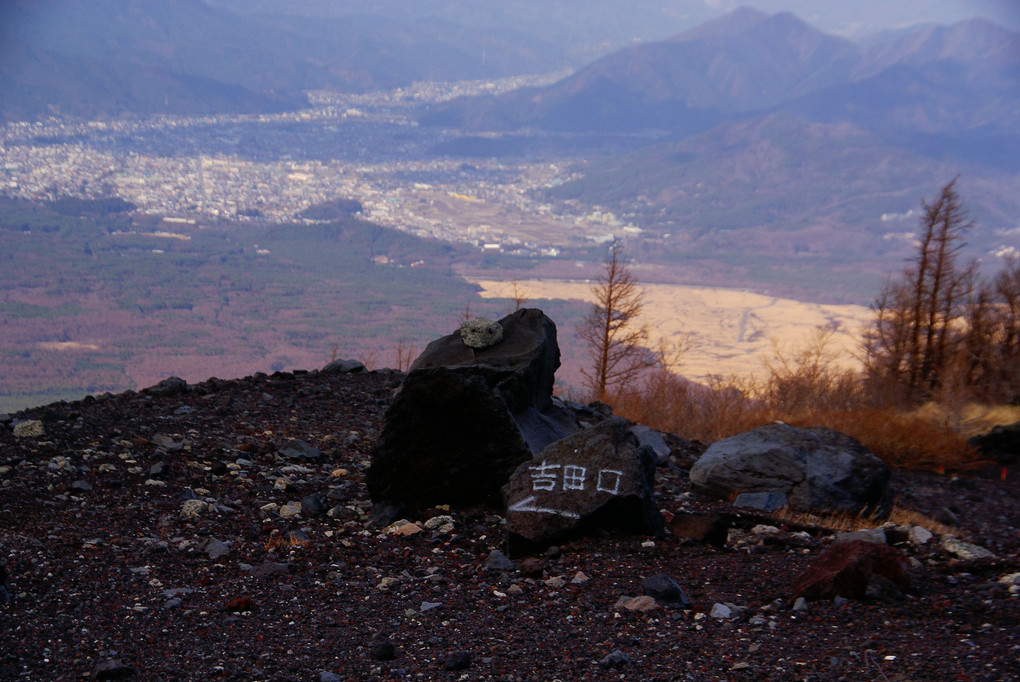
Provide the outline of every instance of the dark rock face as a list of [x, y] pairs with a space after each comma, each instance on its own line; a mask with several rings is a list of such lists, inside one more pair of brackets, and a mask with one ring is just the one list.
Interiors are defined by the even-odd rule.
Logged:
[[507, 507], [507, 525], [512, 545], [548, 545], [560, 538], [583, 533], [592, 528], [614, 528], [638, 533], [659, 534], [663, 532], [664, 522], [655, 502], [653, 488], [656, 455], [651, 449], [641, 447], [623, 419], [611, 418], [591, 428], [556, 442], [544, 449], [538, 457], [521, 465], [514, 473], [503, 492]]
[[386, 424], [373, 455], [366, 482], [373, 500], [395, 500], [413, 508], [442, 504], [467, 505], [499, 501], [499, 492], [513, 471], [548, 444], [579, 430], [575, 417], [552, 400], [552, 389], [559, 358], [555, 324], [538, 309], [522, 309], [500, 320], [504, 340], [489, 348], [475, 349], [463, 344], [459, 331], [432, 342], [412, 366], [400, 392], [386, 415]]
[[990, 432], [969, 439], [968, 444], [978, 450], [984, 458], [992, 459], [1001, 464], [1012, 464], [1020, 461], [1020, 422], [1012, 424], [995, 426]]
[[793, 597], [803, 597], [808, 600], [829, 599], [839, 596], [851, 599], [866, 599], [870, 583], [874, 584], [873, 576], [882, 576], [898, 589], [906, 588], [910, 581], [908, 560], [900, 551], [887, 545], [857, 540], [857, 541], [835, 543], [820, 554], [813, 564], [796, 580]]
[[513, 414], [531, 407], [541, 410], [550, 405], [555, 373], [560, 365], [555, 323], [538, 309], [522, 309], [498, 321], [503, 333], [502, 342], [484, 349], [474, 349], [464, 344], [459, 331], [431, 342], [411, 366], [410, 371], [434, 369], [445, 369], [483, 378], [489, 386], [499, 393]]
[[690, 469], [690, 482], [696, 491], [719, 497], [751, 492], [774, 492], [786, 495], [792, 509], [817, 510], [840, 513], [887, 516], [891, 508], [892, 496], [889, 488], [890, 468], [852, 437], [824, 428], [797, 428], [775, 423], [712, 444]]

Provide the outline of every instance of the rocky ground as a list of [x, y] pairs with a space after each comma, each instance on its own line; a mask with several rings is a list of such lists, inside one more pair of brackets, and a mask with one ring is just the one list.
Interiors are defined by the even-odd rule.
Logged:
[[[833, 539], [821, 530], [733, 531], [722, 549], [676, 537], [605, 536], [574, 541], [532, 559], [500, 556], [505, 533], [499, 509], [432, 509], [387, 529], [374, 528], [363, 480], [370, 453], [400, 374], [331, 374], [311, 372], [181, 385], [36, 409], [1, 420], [0, 440], [0, 561], [7, 567], [9, 602], [0, 605], [0, 679], [278, 680], [395, 679], [597, 680], [1008, 680], [1020, 676], [1020, 472], [996, 470], [959, 477], [900, 472], [893, 478], [902, 508], [959, 522], [953, 534], [996, 555], [972, 559], [946, 548], [944, 536], [899, 547], [914, 560], [912, 584], [900, 601], [816, 601], [795, 609], [790, 598], [795, 579]], [[657, 494], [662, 509], [671, 513], [728, 506], [690, 494], [684, 456], [657, 470]], [[622, 599], [641, 595], [645, 580], [662, 573], [680, 584], [691, 605]]]

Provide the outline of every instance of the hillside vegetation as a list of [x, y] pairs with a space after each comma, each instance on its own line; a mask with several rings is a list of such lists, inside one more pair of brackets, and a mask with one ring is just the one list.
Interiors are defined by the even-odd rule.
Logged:
[[393, 366], [398, 345], [405, 351], [450, 330], [469, 303], [482, 312], [485, 308], [472, 287], [449, 271], [449, 260], [465, 255], [459, 249], [353, 219], [316, 225], [248, 226], [167, 224], [156, 218], [124, 214], [97, 215], [109, 202], [73, 204], [87, 213], [68, 216], [69, 201], [47, 206], [8, 202], [0, 204], [0, 266], [7, 275], [0, 285], [0, 411], [98, 392], [142, 388], [174, 373], [193, 381], [216, 376], [228, 378], [265, 370], [319, 367], [336, 354]]

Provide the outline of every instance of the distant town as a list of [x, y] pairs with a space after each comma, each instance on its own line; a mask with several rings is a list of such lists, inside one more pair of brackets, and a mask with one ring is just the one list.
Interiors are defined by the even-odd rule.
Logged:
[[567, 245], [638, 235], [641, 229], [610, 213], [542, 202], [540, 190], [563, 181], [571, 173], [567, 164], [544, 160], [512, 161], [447, 157], [434, 152], [436, 147], [454, 138], [454, 132], [419, 127], [411, 115], [424, 105], [460, 96], [502, 92], [518, 87], [551, 82], [564, 74], [447, 84], [425, 83], [392, 91], [362, 95], [310, 92], [310, 108], [296, 113], [185, 118], [164, 116], [113, 121], [10, 123], [0, 130], [0, 193], [17, 198], [46, 201], [68, 196], [88, 198], [116, 196], [132, 203], [143, 213], [162, 216], [171, 224], [216, 221], [295, 222], [306, 208], [338, 198], [357, 199], [362, 205], [364, 219], [421, 236], [469, 243], [486, 250], [554, 257]]

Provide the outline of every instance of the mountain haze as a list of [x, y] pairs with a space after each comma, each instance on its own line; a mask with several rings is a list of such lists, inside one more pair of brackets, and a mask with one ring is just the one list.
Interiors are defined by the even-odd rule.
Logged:
[[547, 197], [614, 212], [639, 225], [650, 244], [641, 257], [676, 262], [715, 259], [731, 267], [746, 267], [756, 259], [772, 258], [759, 266], [760, 282], [797, 281], [815, 291], [831, 288], [833, 271], [857, 272], [856, 284], [838, 289], [859, 295], [907, 256], [916, 219], [911, 212], [955, 175], [979, 228], [970, 237], [972, 255], [981, 256], [1010, 247], [1020, 203], [1020, 35], [980, 19], [949, 26], [920, 26], [864, 46], [818, 31], [789, 13], [770, 15], [744, 7], [676, 37], [615, 52], [549, 87], [450, 102], [429, 112], [422, 122], [474, 130], [542, 130], [571, 135], [596, 132], [645, 135], [646, 145], [617, 158], [592, 158], [575, 166], [573, 178], [547, 191]]
[[262, 112], [301, 108], [306, 102], [303, 91], [321, 89], [355, 92], [398, 87], [417, 81], [448, 81], [491, 78], [555, 70], [566, 64], [559, 47], [511, 30], [473, 30], [437, 18], [413, 21], [403, 17], [356, 16], [312, 19], [308, 17], [241, 14], [196, 0], [56, 0], [44, 3], [15, 0], [0, 9], [0, 71], [5, 76], [0, 85], [0, 116], [9, 120], [30, 120], [54, 114], [89, 117], [144, 113]]

